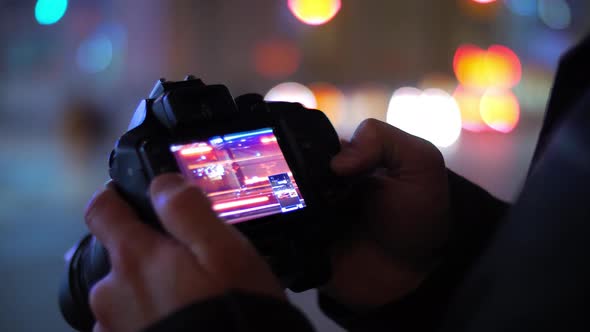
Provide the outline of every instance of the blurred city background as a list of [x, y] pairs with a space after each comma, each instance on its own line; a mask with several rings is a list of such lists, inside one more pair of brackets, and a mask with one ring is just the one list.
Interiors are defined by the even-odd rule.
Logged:
[[[237, 0], [71, 0], [1, 0], [0, 5], [0, 170], [0, 331], [71, 331], [62, 320], [57, 307], [57, 287], [63, 271], [63, 253], [86, 232], [81, 213], [93, 192], [107, 180], [107, 156], [117, 137], [124, 132], [134, 109], [160, 76], [177, 81], [191, 72], [208, 83], [225, 83], [234, 95], [256, 91], [270, 100], [294, 100], [325, 111], [343, 137], [349, 137], [358, 123], [368, 117], [378, 118], [431, 141], [442, 149], [449, 167], [505, 200], [513, 200], [523, 180], [532, 155], [560, 55], [584, 36], [589, 27], [590, 2], [582, 0]], [[292, 296], [299, 307], [310, 315], [319, 331], [339, 331], [317, 308], [313, 291]]]

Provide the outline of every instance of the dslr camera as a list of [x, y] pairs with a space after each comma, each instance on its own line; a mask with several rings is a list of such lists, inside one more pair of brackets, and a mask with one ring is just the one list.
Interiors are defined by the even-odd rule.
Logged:
[[[330, 274], [330, 265], [327, 250], [338, 203], [347, 187], [345, 180], [334, 175], [330, 169], [330, 159], [340, 151], [340, 141], [334, 128], [322, 111], [308, 109], [297, 103], [264, 101], [261, 95], [247, 94], [234, 99], [225, 85], [207, 85], [193, 76], [189, 76], [183, 81], [172, 82], [162, 79], [158, 81], [147, 99], [141, 101], [132, 119], [127, 132], [117, 141], [108, 161], [110, 177], [121, 195], [147, 224], [163, 231], [153, 210], [148, 195], [149, 184], [159, 173], [178, 172], [201, 188], [208, 196], [220, 220], [233, 225], [247, 237], [266, 260], [285, 288], [298, 292], [318, 286], [326, 282]], [[73, 247], [67, 260], [65, 276], [60, 287], [59, 302], [63, 316], [72, 327], [82, 331], [91, 330], [94, 323], [88, 297], [91, 287], [108, 273], [110, 268], [107, 252], [93, 236], [87, 235]]]

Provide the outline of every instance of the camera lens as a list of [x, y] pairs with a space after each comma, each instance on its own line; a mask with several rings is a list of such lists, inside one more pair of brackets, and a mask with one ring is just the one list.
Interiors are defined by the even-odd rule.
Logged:
[[63, 316], [68, 323], [74, 328], [80, 331], [91, 331], [93, 327], [95, 320], [89, 305], [89, 293], [93, 285], [105, 276], [110, 271], [110, 264], [108, 258], [108, 254], [102, 245], [90, 234], [84, 237], [73, 249], [73, 254], [66, 258], [66, 271], [61, 283], [59, 293], [59, 305]]

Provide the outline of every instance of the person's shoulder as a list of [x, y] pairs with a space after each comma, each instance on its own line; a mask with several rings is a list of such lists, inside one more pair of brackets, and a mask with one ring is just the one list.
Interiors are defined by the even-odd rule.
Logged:
[[585, 37], [575, 46], [562, 55], [560, 62], [560, 66], [567, 65], [577, 66], [582, 65], [590, 65], [587, 60], [590, 53], [590, 34]]
[[586, 92], [590, 90], [590, 78], [587, 74], [590, 70], [590, 36], [589, 34], [577, 44], [562, 55], [559, 62], [559, 66], [556, 73], [550, 98], [547, 107], [543, 126], [533, 158], [532, 167], [542, 154], [556, 127], [557, 128], [565, 116], [570, 112], [572, 108]]

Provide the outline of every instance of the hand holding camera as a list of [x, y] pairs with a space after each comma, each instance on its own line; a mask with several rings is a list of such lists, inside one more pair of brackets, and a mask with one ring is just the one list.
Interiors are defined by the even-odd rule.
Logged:
[[447, 173], [441, 152], [430, 143], [377, 120], [370, 119], [364, 121], [357, 129], [350, 142], [344, 142], [341, 153], [332, 160], [332, 169], [341, 176], [364, 177], [348, 199], [353, 207], [348, 215], [353, 227], [332, 248], [332, 279], [323, 289], [324, 293], [353, 310], [365, 311], [399, 299], [418, 287], [442, 258], [443, 248], [447, 243], [450, 226]]
[[81, 241], [68, 263], [67, 272], [60, 294], [60, 306], [67, 321], [76, 329], [87, 330], [98, 320], [97, 329], [132, 330], [144, 327], [192, 302], [222, 295], [234, 289], [283, 299], [282, 287], [300, 291], [324, 285], [323, 292], [352, 309], [366, 310], [400, 298], [417, 287], [437, 263], [448, 234], [448, 197], [446, 171], [441, 154], [432, 144], [376, 120], [366, 120], [342, 149], [336, 132], [323, 113], [291, 103], [267, 103], [259, 95], [244, 95], [234, 100], [223, 85], [208, 85], [190, 76], [183, 82], [158, 81], [149, 98], [140, 104], [126, 133], [118, 140], [109, 160], [110, 186], [93, 199], [86, 217], [89, 228], [96, 237], [88, 236]]
[[[346, 191], [347, 181], [336, 176], [330, 169], [330, 160], [340, 149], [338, 136], [326, 116], [320, 111], [307, 109], [298, 103], [265, 102], [260, 95], [249, 94], [234, 99], [224, 85], [208, 85], [189, 75], [184, 81], [172, 82], [163, 79], [157, 82], [148, 99], [142, 101], [135, 112], [127, 132], [117, 141], [109, 159], [109, 171], [113, 188], [104, 193], [115, 202], [115, 191], [130, 206], [124, 211], [134, 211], [136, 221], [141, 220], [148, 233], [163, 236], [167, 232], [179, 239], [166, 222], [185, 222], [183, 233], [199, 233], [200, 238], [187, 247], [197, 249], [200, 240], [213, 241], [208, 231], [226, 229], [241, 233], [264, 259], [283, 287], [296, 291], [303, 291], [325, 283], [329, 276], [330, 265], [327, 252], [333, 220], [332, 215]], [[100, 240], [108, 240], [109, 231], [115, 232], [120, 221], [113, 209], [107, 207], [102, 210], [112, 213], [98, 223], [90, 222], [91, 229], [98, 239], [88, 235], [74, 248], [60, 292], [60, 308], [68, 323], [79, 330], [91, 329], [96, 317], [89, 307], [89, 294], [94, 285], [105, 277], [112, 280], [111, 265], [115, 271], [134, 266], [134, 259], [125, 259], [125, 264], [118, 264], [112, 257], [127, 251], [108, 244], [103, 247]], [[178, 173], [206, 196], [210, 203], [203, 206], [202, 198], [195, 196], [195, 202], [186, 201], [175, 207], [175, 217], [168, 217], [148, 193], [151, 183], [164, 173]], [[130, 232], [119, 238], [117, 244], [132, 248], [137, 239]], [[206, 220], [213, 219], [224, 226], [202, 229], [197, 226], [203, 215]], [[103, 225], [108, 218], [110, 227], [93, 229], [92, 224]], [[169, 278], [182, 278], [180, 271], [172, 270]], [[213, 251], [223, 256], [228, 254], [225, 247]], [[200, 211], [186, 210], [201, 203]], [[189, 223], [195, 223], [195, 229], [190, 229]], [[206, 242], [206, 246], [219, 244]]]
[[160, 175], [153, 181], [150, 190], [153, 206], [167, 235], [157, 231], [142, 222], [128, 204], [116, 193], [112, 183], [94, 197], [89, 206], [86, 216], [87, 225], [108, 251], [111, 262], [111, 272], [93, 287], [90, 296], [91, 307], [97, 321], [94, 331], [137, 331], [192, 302], [222, 295], [235, 290], [270, 296], [281, 299], [285, 298], [279, 283], [268, 266], [248, 241], [234, 228], [220, 221], [211, 208], [210, 202], [200, 189], [175, 174]]

